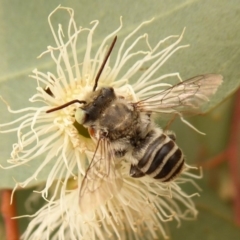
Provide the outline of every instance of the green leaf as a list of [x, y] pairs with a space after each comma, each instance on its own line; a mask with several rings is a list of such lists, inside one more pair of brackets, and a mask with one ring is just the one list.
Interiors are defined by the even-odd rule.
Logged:
[[[119, 38], [130, 32], [143, 21], [155, 17], [154, 22], [143, 29], [149, 34], [149, 41], [153, 44], [169, 35], [180, 34], [186, 25], [186, 31], [183, 42], [192, 45], [188, 48], [181, 50], [169, 59], [159, 74], [163, 72], [180, 72], [183, 79], [204, 73], [221, 73], [224, 77], [224, 82], [220, 89], [205, 109], [206, 112], [221, 102], [238, 88], [240, 84], [240, 72], [238, 68], [240, 57], [239, 51], [240, 47], [240, 37], [238, 13], [239, 9], [237, 1], [168, 1], [168, 4], [164, 1], [130, 1], [113, 2], [109, 0], [100, 2], [96, 1], [63, 1], [62, 4], [74, 8], [76, 21], [80, 26], [89, 26], [89, 22], [95, 19], [100, 20], [100, 24], [96, 32], [96, 47], [107, 34], [119, 26], [119, 16], [123, 16], [124, 27], [120, 34]], [[0, 68], [1, 75], [0, 82], [0, 93], [8, 102], [13, 109], [20, 109], [29, 106], [28, 100], [35, 92], [36, 82], [28, 77], [32, 69], [37, 68], [45, 72], [51, 70], [54, 66], [49, 58], [35, 59], [49, 45], [54, 45], [53, 39], [47, 21], [48, 14], [58, 5], [58, 1], [43, 1], [36, 3], [29, 0], [14, 3], [2, 1], [1, 23], [0, 50], [1, 63]], [[36, 166], [23, 166], [21, 171], [17, 168], [10, 170], [0, 170], [2, 178], [0, 187], [13, 187], [15, 183], [13, 179], [23, 180], [38, 167], [38, 162], [44, 159], [36, 159]], [[6, 166], [6, 161], [9, 157], [12, 145], [16, 140], [15, 134], [4, 135], [0, 134], [0, 140], [1, 157], [0, 161], [1, 165]], [[1, 123], [13, 120], [16, 116], [8, 113], [5, 104], [0, 102]], [[67, 19], [65, 14], [56, 14], [54, 19], [55, 23], [62, 22]], [[45, 180], [49, 169], [45, 170], [35, 183]], [[79, 49], [80, 53], [85, 49]]]
[[[124, 27], [119, 38], [130, 32], [143, 21], [155, 17], [155, 21], [144, 29], [149, 35], [149, 41], [153, 44], [167, 36], [180, 34], [185, 26], [186, 30], [183, 43], [192, 45], [188, 48], [180, 51], [168, 60], [161, 72], [180, 72], [182, 78], [186, 79], [199, 74], [208, 73], [218, 73], [224, 75], [224, 83], [206, 108], [206, 112], [220, 103], [238, 89], [240, 85], [240, 73], [239, 69], [240, 57], [240, 21], [239, 14], [240, 6], [238, 0], [214, 0], [210, 1], [202, 0], [171, 0], [167, 1], [151, 0], [113, 1], [109, 0], [101, 1], [85, 0], [80, 1], [70, 0], [61, 1], [62, 5], [74, 8], [76, 22], [82, 26], [89, 26], [89, 22], [96, 19], [100, 20], [100, 25], [97, 30], [95, 47], [97, 47], [105, 36], [119, 26], [119, 17], [123, 16]], [[26, 1], [1, 1], [0, 24], [1, 28], [0, 41], [0, 95], [6, 99], [13, 109], [20, 109], [29, 106], [28, 100], [35, 92], [36, 82], [28, 77], [33, 69], [37, 68], [43, 71], [49, 71], [54, 67], [49, 58], [35, 59], [39, 54], [45, 50], [48, 45], [53, 45], [54, 43], [47, 21], [48, 14], [60, 3], [55, 0], [48, 1], [44, 0], [40, 1], [24, 0]], [[170, 228], [172, 239], [216, 239], [220, 240], [240, 238], [239, 230], [227, 219], [231, 214], [231, 208], [222, 202], [206, 183], [203, 188], [202, 196], [197, 202], [200, 213], [198, 219], [193, 222], [183, 222], [180, 229]], [[183, 149], [189, 162], [197, 162], [199, 150], [203, 143], [206, 149], [210, 149], [207, 156], [215, 154], [222, 151], [225, 143], [229, 124], [228, 119], [224, 120], [224, 116], [230, 117], [231, 103], [228, 108], [217, 110], [213, 114], [207, 116], [204, 121], [202, 117], [194, 120], [199, 129], [209, 133], [205, 138], [199, 136], [181, 123], [175, 125], [179, 144]], [[44, 155], [42, 159], [38, 159], [29, 165], [8, 170], [0, 169], [1, 180], [0, 188], [12, 188], [15, 184], [15, 180], [20, 181], [25, 179], [36, 170], [39, 164], [44, 159]], [[16, 134], [0, 134], [0, 149], [1, 153], [0, 164], [6, 166], [11, 153], [12, 144], [16, 142]], [[8, 113], [5, 104], [0, 102], [1, 123], [7, 122], [17, 117]], [[51, 165], [36, 179], [36, 184], [45, 180]], [[64, 20], [66, 16], [59, 14], [55, 18], [56, 23]], [[212, 120], [218, 111], [219, 120]], [[79, 49], [80, 54], [84, 49]], [[224, 213], [220, 212], [224, 209]]]
[[173, 240], [178, 239], [193, 240], [191, 239], [202, 240], [200, 239], [208, 240], [219, 239], [217, 240], [234, 239], [240, 239], [240, 230], [235, 224], [233, 220], [231, 206], [219, 198], [213, 190], [209, 186], [206, 182], [201, 184], [203, 190], [200, 197], [195, 200], [199, 213], [196, 220], [192, 221], [188, 221], [182, 222], [180, 227], [178, 229], [174, 222], [170, 224], [170, 235]]

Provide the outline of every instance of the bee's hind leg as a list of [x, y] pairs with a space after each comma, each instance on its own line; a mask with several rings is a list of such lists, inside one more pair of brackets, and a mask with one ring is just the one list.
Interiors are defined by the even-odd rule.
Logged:
[[165, 133], [169, 138], [175, 142], [176, 141], [176, 137], [175, 133], [171, 132], [173, 131], [166, 130], [168, 131], [164, 131], [164, 135]]
[[146, 174], [144, 173], [135, 165], [131, 164], [130, 171], [129, 173], [131, 177], [135, 178], [139, 178], [144, 176]]

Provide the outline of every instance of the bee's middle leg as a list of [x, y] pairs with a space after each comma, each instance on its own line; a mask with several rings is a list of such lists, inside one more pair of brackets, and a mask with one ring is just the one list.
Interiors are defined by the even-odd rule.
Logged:
[[136, 165], [131, 164], [130, 168], [130, 172], [129, 173], [131, 177], [135, 178], [139, 178], [145, 176], [145, 172], [144, 174]]

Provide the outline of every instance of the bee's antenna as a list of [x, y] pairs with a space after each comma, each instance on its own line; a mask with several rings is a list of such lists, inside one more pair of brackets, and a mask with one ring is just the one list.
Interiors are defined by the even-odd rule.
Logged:
[[114, 37], [116, 38], [114, 38], [112, 43], [108, 51], [102, 64], [99, 70], [95, 79], [95, 83], [93, 89], [93, 91], [95, 91], [97, 87], [98, 83], [98, 81], [102, 72], [109, 57], [116, 42], [117, 38], [117, 36]]
[[[100, 68], [95, 79], [95, 83], [93, 89], [93, 91], [95, 91], [97, 87], [98, 83], [98, 81], [102, 72], [109, 57], [112, 51], [117, 39], [117, 36], [114, 37], [116, 38], [114, 38], [112, 43], [108, 51]], [[73, 100], [62, 105], [55, 108], [50, 109], [46, 111], [46, 113], [50, 113], [64, 108], [70, 105], [75, 103], [86, 104], [86, 101], [80, 100], [74, 99], [76, 100]]]
[[62, 105], [55, 108], [53, 108], [49, 110], [46, 111], [46, 113], [50, 113], [64, 108], [74, 103], [86, 104], [86, 101], [81, 101], [76, 99], [71, 101], [70, 101]]

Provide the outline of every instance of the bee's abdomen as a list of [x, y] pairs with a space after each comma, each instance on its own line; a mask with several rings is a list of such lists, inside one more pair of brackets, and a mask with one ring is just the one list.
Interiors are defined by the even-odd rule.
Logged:
[[167, 182], [171, 180], [177, 176], [182, 170], [184, 163], [184, 159], [182, 151], [179, 148], [174, 141], [164, 134], [160, 134], [162, 135], [153, 140], [148, 146], [145, 150], [144, 154], [140, 160], [137, 165], [140, 170], [146, 174], [151, 176], [156, 179], [159, 179], [160, 181]]

